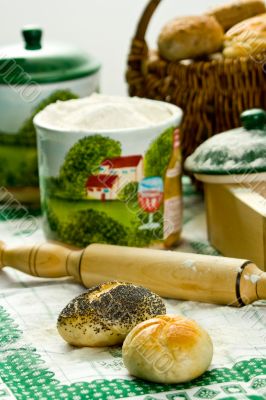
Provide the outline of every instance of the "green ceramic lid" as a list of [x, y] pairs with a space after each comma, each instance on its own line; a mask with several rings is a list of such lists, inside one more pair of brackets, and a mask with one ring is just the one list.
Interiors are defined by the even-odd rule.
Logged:
[[23, 39], [20, 44], [8, 46], [0, 48], [0, 84], [26, 84], [31, 82], [42, 83], [50, 83], [64, 81], [88, 76], [97, 72], [100, 68], [99, 62], [92, 57], [74, 47], [63, 45], [49, 44], [42, 40], [42, 29], [35, 27], [25, 27], [22, 32]]
[[196, 174], [213, 175], [258, 174], [256, 173], [266, 172], [266, 111], [259, 109], [248, 110], [241, 114], [241, 120], [243, 127], [232, 130], [213, 136], [198, 147], [192, 155], [188, 157], [185, 163], [185, 169]]

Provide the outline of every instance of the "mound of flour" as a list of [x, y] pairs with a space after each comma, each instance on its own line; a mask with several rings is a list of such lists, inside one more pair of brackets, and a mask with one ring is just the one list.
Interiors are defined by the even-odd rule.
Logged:
[[44, 125], [53, 129], [62, 129], [68, 131], [86, 131], [95, 130], [99, 131], [104, 130], [135, 128], [144, 128], [151, 127], [159, 123], [167, 120], [173, 115], [168, 105], [159, 103], [146, 99], [109, 96], [94, 94], [89, 97], [65, 101], [59, 101], [48, 106], [38, 114], [38, 124]]

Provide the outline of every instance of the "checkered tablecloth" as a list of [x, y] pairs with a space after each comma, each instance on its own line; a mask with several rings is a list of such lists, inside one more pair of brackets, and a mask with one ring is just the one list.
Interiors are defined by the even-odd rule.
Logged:
[[[266, 303], [261, 302], [241, 309], [189, 302], [166, 300], [168, 312], [182, 314], [194, 319], [207, 329], [214, 343], [214, 357], [210, 369], [201, 377], [189, 383], [176, 385], [163, 385], [150, 383], [130, 377], [122, 362], [120, 347], [104, 348], [75, 348], [66, 344], [57, 333], [56, 326], [57, 317], [62, 308], [74, 297], [85, 290], [70, 279], [51, 280], [34, 278], [6, 267], [0, 273], [0, 400], [22, 399], [28, 400], [87, 399], [92, 400], [135, 399], [156, 400], [199, 399], [266, 399]], [[191, 193], [185, 197], [185, 206], [183, 242], [178, 250], [212, 254], [216, 253], [207, 240], [203, 202], [200, 196]], [[31, 232], [18, 229], [19, 220], [13, 218], [11, 223], [3, 212], [0, 224], [0, 239], [9, 243], [33, 242], [42, 239], [41, 229]]]

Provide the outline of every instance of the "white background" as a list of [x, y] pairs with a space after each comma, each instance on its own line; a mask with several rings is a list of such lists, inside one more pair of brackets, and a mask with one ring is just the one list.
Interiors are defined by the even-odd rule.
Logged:
[[[130, 42], [141, 14], [148, 0], [1, 0], [1, 24], [0, 45], [19, 42], [20, 38], [20, 30], [23, 25], [36, 24], [44, 29], [44, 40], [71, 43], [84, 49], [98, 58], [103, 63], [101, 91], [110, 94], [125, 94], [127, 89], [124, 77], [126, 66], [127, 55], [130, 47]], [[162, 26], [166, 21], [179, 15], [192, 15], [206, 11], [208, 7], [226, 2], [224, 0], [163, 0], [156, 12], [149, 27], [147, 39], [150, 46], [155, 46], [157, 36]]]

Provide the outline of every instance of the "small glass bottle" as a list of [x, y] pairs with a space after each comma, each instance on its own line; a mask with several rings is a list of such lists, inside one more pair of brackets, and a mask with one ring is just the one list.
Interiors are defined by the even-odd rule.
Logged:
[[182, 174], [182, 159], [180, 145], [180, 133], [179, 129], [175, 129], [173, 133], [173, 151], [166, 171], [164, 183], [164, 245], [166, 248], [170, 248], [177, 244], [180, 240], [182, 228], [182, 217], [183, 213], [182, 194], [182, 184], [181, 180]]

